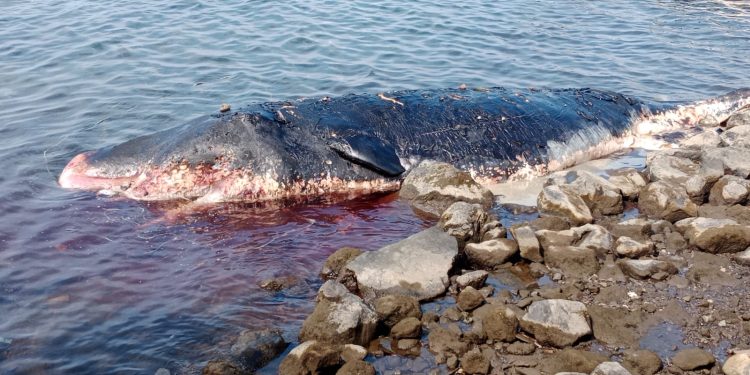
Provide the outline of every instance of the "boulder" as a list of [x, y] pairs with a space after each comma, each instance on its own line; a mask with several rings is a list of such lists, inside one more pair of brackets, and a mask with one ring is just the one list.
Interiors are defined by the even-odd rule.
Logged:
[[661, 181], [648, 184], [639, 195], [639, 209], [650, 218], [663, 219], [671, 222], [675, 222], [685, 218], [697, 216], [698, 207], [690, 198], [684, 188], [678, 185], [673, 185]]
[[390, 336], [395, 339], [416, 338], [420, 337], [422, 325], [420, 319], [413, 317], [409, 317], [402, 320], [391, 328]]
[[348, 264], [347, 268], [354, 273], [360, 292], [369, 299], [388, 294], [396, 294], [409, 295], [421, 300], [434, 298], [444, 293], [449, 284], [448, 272], [452, 268], [454, 261], [458, 254], [458, 248], [456, 239], [436, 227], [433, 227], [375, 251], [363, 253]]
[[376, 371], [373, 365], [364, 361], [360, 360], [358, 361], [353, 361], [345, 363], [336, 373], [335, 375], [375, 375]]
[[520, 255], [523, 258], [535, 262], [542, 262], [543, 260], [540, 249], [540, 244], [533, 229], [529, 226], [523, 226], [519, 227], [511, 228], [511, 233], [518, 244]]
[[741, 281], [735, 278], [733, 274], [727, 271], [731, 268], [731, 262], [728, 258], [708, 253], [695, 251], [687, 258], [690, 264], [689, 269], [686, 274], [687, 279], [695, 283], [703, 284], [714, 287], [718, 287], [722, 286], [731, 287], [735, 286]]
[[299, 336], [301, 342], [312, 340], [323, 342], [341, 344], [351, 343], [361, 345], [367, 345], [375, 335], [378, 319], [377, 314], [357, 296], [349, 292], [342, 284], [329, 280], [321, 286], [318, 296], [318, 302], [312, 314], [304, 321]]
[[663, 181], [675, 184], [683, 183], [692, 175], [698, 172], [700, 165], [691, 159], [674, 155], [673, 149], [668, 151], [660, 151], [649, 153], [646, 160], [647, 166], [648, 176], [651, 182]]
[[611, 227], [611, 233], [613, 236], [620, 237], [624, 236], [636, 240], [648, 240], [653, 233], [652, 226], [656, 221], [642, 218], [634, 218], [619, 222]]
[[363, 360], [367, 355], [367, 349], [359, 345], [347, 344], [342, 346], [340, 355], [342, 359], [346, 362], [356, 361]]
[[422, 315], [419, 302], [416, 298], [410, 296], [398, 295], [388, 295], [375, 299], [372, 304], [375, 311], [380, 321], [388, 328], [392, 327], [400, 321], [409, 317], [420, 319]]
[[476, 348], [463, 355], [460, 359], [461, 367], [466, 374], [479, 374], [484, 375], [489, 373], [490, 367], [490, 360], [486, 357], [483, 354], [479, 349], [480, 348]]
[[591, 249], [587, 248], [572, 246], [551, 246], [545, 249], [544, 259], [547, 266], [553, 268], [558, 269], [563, 272], [566, 276], [576, 278], [583, 278], [597, 273], [600, 267], [595, 251]]
[[691, 136], [681, 142], [681, 145], [685, 147], [699, 149], [705, 147], [717, 147], [722, 144], [722, 140], [719, 134], [715, 130], [711, 129], [707, 129], [697, 134]]
[[726, 125], [727, 129], [730, 129], [739, 126], [743, 126], [750, 125], [750, 107], [746, 107], [735, 112], [728, 117], [726, 121]]
[[643, 175], [633, 168], [628, 168], [620, 170], [614, 172], [609, 176], [608, 181], [613, 185], [620, 189], [623, 197], [632, 200], [637, 199], [642, 188], [646, 186], [648, 182], [643, 176]]
[[721, 134], [721, 138], [723, 142], [726, 146], [735, 147], [750, 147], [750, 125], [744, 125], [740, 126], [736, 126], [729, 129]]
[[506, 238], [507, 234], [506, 228], [502, 227], [502, 225], [499, 221], [495, 220], [488, 220], [482, 227], [480, 231], [480, 242], [481, 242], [493, 239]]
[[745, 250], [750, 244], [750, 227], [738, 224], [734, 221], [729, 219], [715, 219], [699, 217], [685, 219], [675, 223], [676, 228], [688, 240], [689, 244], [697, 247], [701, 250], [711, 253], [735, 253]]
[[230, 350], [232, 355], [245, 371], [253, 371], [263, 367], [285, 350], [288, 345], [281, 335], [280, 331], [271, 329], [266, 329], [262, 330], [243, 330]]
[[629, 237], [622, 236], [617, 239], [616, 246], [616, 252], [619, 256], [631, 258], [638, 258], [652, 254], [654, 250], [654, 244], [650, 241], [639, 242]]
[[590, 210], [582, 198], [578, 196], [571, 190], [565, 186], [551, 185], [543, 188], [537, 199], [537, 206], [541, 216], [549, 216], [560, 217], [570, 222], [575, 225], [580, 225], [593, 222], [593, 218]]
[[631, 373], [624, 367], [620, 364], [616, 362], [603, 362], [596, 367], [592, 372], [591, 375], [631, 375]]
[[[637, 347], [640, 339], [640, 335], [638, 331], [637, 327], [641, 325], [645, 318], [644, 314], [639, 308], [632, 311], [622, 307], [611, 307], [592, 304], [587, 308], [590, 319], [594, 337], [601, 342], [612, 346], [629, 347]], [[622, 304], [627, 298], [626, 293], [623, 299], [616, 300], [616, 303]], [[619, 297], [613, 296], [611, 297], [616, 299]]]
[[459, 289], [463, 289], [470, 286], [476, 289], [480, 289], [484, 284], [489, 274], [483, 270], [479, 270], [475, 271], [471, 271], [456, 277], [455, 282]]
[[409, 172], [403, 182], [399, 193], [400, 197], [409, 201], [412, 206], [418, 211], [437, 218], [451, 205], [456, 202], [476, 203], [487, 209], [491, 207], [494, 197], [491, 191], [477, 183], [468, 172], [459, 170], [451, 164], [431, 161], [423, 161]]
[[207, 364], [202, 370], [202, 375], [239, 375], [243, 373], [240, 368], [236, 366], [236, 365], [224, 360], [210, 360]]
[[702, 152], [701, 159], [704, 164], [711, 162], [720, 163], [723, 167], [724, 171], [727, 171], [732, 174], [744, 178], [748, 178], [750, 175], [750, 163], [746, 163], [750, 158], [750, 148], [720, 147], [722, 148], [705, 148], [701, 150]]
[[733, 258], [735, 262], [736, 262], [742, 265], [749, 266], [750, 266], [750, 246], [749, 248], [741, 252], [735, 254]]
[[714, 356], [708, 352], [698, 348], [691, 348], [687, 349], [684, 349], [678, 352], [672, 359], [672, 364], [684, 371], [691, 371], [704, 368], [709, 368], [713, 366], [715, 362]]
[[750, 225], [750, 207], [748, 206], [735, 205], [731, 206], [714, 206], [706, 204], [699, 207], [699, 216], [702, 217], [720, 219], [731, 219], [742, 225]]
[[591, 224], [587, 224], [582, 226], [569, 229], [571, 230], [578, 239], [573, 244], [574, 246], [586, 248], [594, 250], [598, 256], [602, 257], [611, 252], [614, 243], [613, 238], [609, 231], [605, 228], [599, 225]]
[[468, 286], [459, 293], [456, 299], [458, 307], [463, 311], [469, 311], [473, 310], [478, 307], [484, 303], [484, 297], [479, 291], [472, 287]]
[[[743, 350], [735, 352], [731, 357], [729, 357], [726, 361], [722, 367], [722, 369], [725, 375], [745, 375], [750, 374], [750, 350]], [[747, 120], [750, 122], [750, 119]]]
[[312, 340], [302, 343], [289, 352], [289, 353], [281, 363], [279, 369], [279, 374], [292, 375], [309, 375], [330, 372], [341, 364], [340, 349], [338, 345], [327, 344]]
[[468, 243], [464, 249], [468, 262], [476, 268], [491, 270], [508, 261], [514, 255], [518, 252], [518, 245], [516, 241], [509, 239], [499, 239], [495, 240], [491, 240], [479, 243]]
[[450, 235], [456, 238], [460, 244], [467, 242], [478, 242], [480, 238], [482, 228], [487, 220], [488, 216], [486, 212], [480, 205], [461, 202], [457, 202], [448, 207], [441, 216], [438, 226]]
[[441, 355], [444, 358], [451, 354], [459, 357], [466, 353], [469, 349], [469, 345], [461, 340], [461, 334], [453, 330], [445, 328], [441, 326], [435, 326], [429, 331], [428, 340], [429, 350], [437, 355]]
[[345, 269], [347, 264], [353, 259], [362, 254], [363, 251], [359, 249], [350, 247], [343, 247], [336, 251], [328, 257], [320, 272], [320, 277], [324, 280], [335, 280], [342, 274]]
[[709, 203], [713, 205], [726, 205], [743, 204], [748, 196], [748, 189], [750, 189], [750, 181], [744, 179], [736, 176], [728, 175], [720, 178], [712, 187], [709, 194]]
[[616, 262], [624, 274], [637, 279], [645, 279], [650, 278], [658, 274], [672, 275], [677, 273], [679, 269], [671, 263], [664, 261], [652, 259], [621, 259]]
[[592, 333], [588, 318], [586, 306], [581, 302], [558, 299], [535, 301], [529, 307], [527, 312], [520, 320], [520, 324], [523, 329], [531, 334], [541, 343], [561, 348], [572, 345], [581, 338]]
[[647, 350], [626, 350], [623, 354], [623, 359], [622, 363], [624, 367], [634, 375], [655, 375], [662, 367], [662, 362], [659, 356], [654, 352]]
[[610, 182], [605, 179], [587, 171], [563, 171], [551, 174], [545, 183], [546, 186], [553, 185], [563, 186], [576, 195], [582, 198], [591, 212], [598, 212], [604, 215], [620, 214], [623, 210], [622, 195], [620, 189]]
[[516, 334], [518, 326], [518, 320], [515, 313], [509, 308], [505, 306], [487, 304], [480, 307], [473, 312], [473, 316], [476, 329], [490, 340], [512, 342], [516, 340]]

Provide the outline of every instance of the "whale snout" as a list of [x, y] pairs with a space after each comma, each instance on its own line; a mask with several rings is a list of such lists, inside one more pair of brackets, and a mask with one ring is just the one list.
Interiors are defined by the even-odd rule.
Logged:
[[61, 173], [58, 182], [60, 186], [64, 188], [90, 190], [94, 191], [99, 190], [116, 190], [121, 186], [131, 184], [133, 177], [105, 177], [97, 176], [94, 169], [89, 162], [90, 157], [94, 152], [84, 152], [74, 157], [66, 166]]

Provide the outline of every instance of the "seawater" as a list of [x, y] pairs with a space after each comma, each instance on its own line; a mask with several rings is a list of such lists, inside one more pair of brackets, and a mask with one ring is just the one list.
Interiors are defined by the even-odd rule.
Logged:
[[[164, 366], [176, 373], [196, 373], [205, 361], [223, 354], [241, 328], [279, 327], [293, 341], [319, 284], [316, 272], [328, 254], [345, 245], [374, 249], [429, 226], [392, 195], [345, 202], [283, 208], [228, 205], [185, 213], [174, 207], [140, 203], [58, 188], [55, 178], [73, 155], [176, 125], [217, 109], [224, 101], [236, 107], [253, 102], [404, 89], [468, 86], [545, 87], [592, 87], [614, 90], [653, 101], [690, 101], [750, 86], [750, 5], [744, 1], [590, 1], [558, 0], [462, 1], [218, 1], [5, 0], [0, 3], [0, 337], [0, 373], [144, 374]], [[269, 293], [256, 286], [265, 277], [295, 275], [300, 282], [285, 292]]]

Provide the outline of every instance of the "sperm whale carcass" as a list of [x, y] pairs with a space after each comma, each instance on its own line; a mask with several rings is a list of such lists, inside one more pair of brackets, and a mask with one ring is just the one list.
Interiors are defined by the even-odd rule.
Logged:
[[105, 192], [139, 200], [165, 200], [186, 199], [204, 202], [254, 202], [288, 199], [296, 200], [335, 194], [357, 195], [398, 189], [408, 170], [422, 160], [444, 161], [469, 171], [480, 181], [501, 181], [558, 170], [586, 160], [601, 157], [628, 146], [634, 135], [698, 124], [706, 118], [721, 118], [750, 103], [750, 90], [739, 90], [714, 99], [683, 105], [665, 105], [650, 103], [617, 93], [592, 89], [520, 89], [490, 88], [486, 89], [447, 89], [300, 99], [293, 101], [254, 104], [236, 111], [203, 116], [183, 125], [75, 156], [62, 171], [58, 182], [62, 187]]

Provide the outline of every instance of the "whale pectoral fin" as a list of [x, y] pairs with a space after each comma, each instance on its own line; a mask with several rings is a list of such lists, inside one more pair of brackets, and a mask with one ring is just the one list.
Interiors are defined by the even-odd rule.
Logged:
[[357, 164], [373, 170], [387, 177], [395, 177], [400, 175], [405, 172], [405, 168], [401, 164], [398, 156], [394, 147], [388, 143], [378, 138], [366, 135], [353, 135], [351, 136], [341, 137], [329, 143], [329, 147], [336, 151], [343, 158]]

